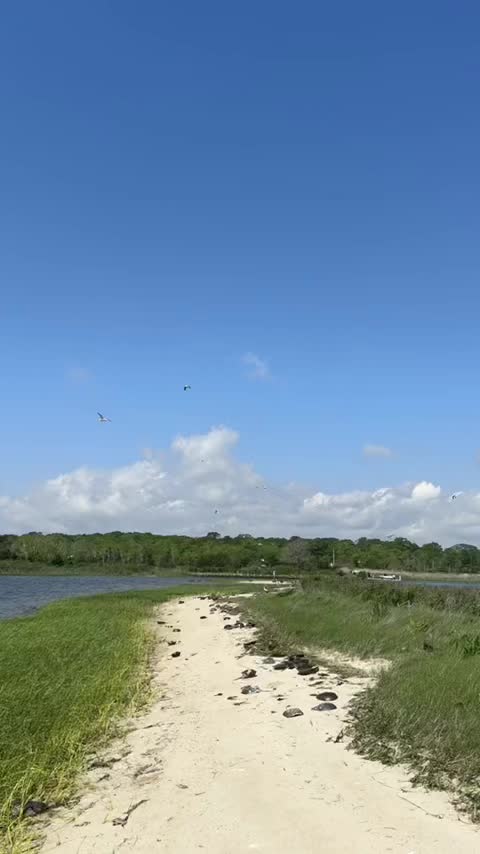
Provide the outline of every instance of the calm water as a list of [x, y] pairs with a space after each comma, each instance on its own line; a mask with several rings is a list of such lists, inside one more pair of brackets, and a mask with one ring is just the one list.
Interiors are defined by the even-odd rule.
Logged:
[[0, 619], [32, 614], [38, 608], [60, 599], [131, 590], [160, 589], [182, 584], [199, 583], [196, 578], [120, 577], [106, 577], [96, 576], [90, 577], [0, 576]]

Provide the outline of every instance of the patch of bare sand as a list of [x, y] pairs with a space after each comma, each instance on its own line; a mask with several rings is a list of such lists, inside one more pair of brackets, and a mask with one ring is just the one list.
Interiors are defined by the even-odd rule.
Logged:
[[[460, 821], [445, 795], [411, 788], [403, 768], [390, 768], [362, 759], [335, 740], [344, 726], [349, 700], [365, 686], [367, 677], [337, 678], [328, 673], [320, 678], [300, 677], [295, 670], [275, 671], [259, 657], [243, 654], [243, 642], [253, 637], [250, 629], [226, 631], [222, 613], [210, 614], [208, 601], [191, 598], [182, 603], [163, 606], [162, 616], [172, 628], [161, 627], [162, 636], [178, 642], [171, 648], [161, 643], [155, 676], [158, 698], [149, 712], [136, 720], [126, 738], [109, 752], [111, 763], [91, 770], [86, 791], [75, 808], [58, 810], [46, 827], [42, 854], [111, 854], [115, 852], [178, 854], [242, 854], [246, 852], [312, 854], [323, 851], [333, 854], [385, 854], [391, 852], [406, 854], [450, 854], [454, 850], [467, 854], [480, 851], [480, 837], [476, 827]], [[336, 711], [314, 711], [313, 681], [338, 694]], [[281, 714], [289, 706], [302, 708], [303, 716], [287, 719]], [[238, 679], [246, 667], [256, 668], [257, 676], [249, 680]], [[240, 691], [245, 684], [259, 687], [261, 692], [245, 696]], [[181, 650], [180, 658], [169, 657], [174, 650]]]

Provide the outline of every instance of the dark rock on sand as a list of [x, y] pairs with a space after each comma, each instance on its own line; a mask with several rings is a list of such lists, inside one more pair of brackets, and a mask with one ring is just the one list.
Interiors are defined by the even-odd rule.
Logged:
[[245, 695], [249, 694], [258, 693], [260, 692], [260, 688], [255, 686], [248, 685], [243, 687], [242, 686], [241, 693]]
[[273, 669], [278, 671], [285, 670], [288, 668], [288, 662], [282, 661], [274, 665]]
[[298, 675], [305, 676], [312, 674], [317, 673], [319, 669], [317, 665], [309, 665], [311, 664], [304, 666], [297, 666]]
[[207, 617], [205, 616], [201, 616], [200, 619], [203, 620], [207, 619]]
[[287, 718], [293, 718], [299, 716], [303, 716], [303, 712], [299, 708], [293, 707], [292, 708], [288, 708], [283, 712], [283, 716]]
[[15, 818], [22, 816], [25, 817], [33, 817], [41, 814], [47, 811], [50, 807], [45, 802], [38, 800], [29, 800], [22, 806], [19, 802], [15, 802], [12, 807], [12, 812]]
[[257, 643], [257, 640], [256, 639], [252, 639], [243, 643], [244, 648], [247, 649], [248, 649], [253, 646]]
[[175, 628], [174, 627], [173, 632], [178, 633], [182, 630], [179, 628]]
[[248, 679], [253, 678], [257, 676], [257, 674], [256, 670], [250, 668], [245, 670], [241, 673], [241, 678], [246, 679]]
[[171, 640], [167, 642], [169, 646], [177, 645], [176, 644], [177, 642], [172, 640]]
[[311, 710], [324, 711], [330, 710], [334, 710], [337, 708], [333, 703], [329, 702], [323, 702], [311, 708], [313, 709]]
[[172, 659], [173, 658], [176, 658], [180, 656], [181, 654], [181, 652], [180, 651], [176, 651], [171, 654]]
[[225, 626], [224, 624], [224, 629], [227, 630], [231, 630], [235, 627], [234, 626], [230, 624], [226, 624]]
[[272, 657], [268, 657], [264, 659], [263, 660], [262, 664], [273, 664], [275, 663], [275, 659]]
[[336, 700], [338, 699], [338, 695], [334, 692], [329, 691], [325, 691], [316, 695], [316, 698], [321, 701], [327, 701], [331, 702]]

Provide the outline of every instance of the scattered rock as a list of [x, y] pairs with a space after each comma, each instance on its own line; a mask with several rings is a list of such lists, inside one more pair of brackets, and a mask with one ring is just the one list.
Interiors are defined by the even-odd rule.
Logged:
[[249, 628], [256, 628], [256, 623], [250, 620], [249, 619], [246, 623], [246, 626]]
[[321, 701], [330, 701], [328, 702], [334, 701], [338, 699], [338, 695], [334, 692], [329, 691], [325, 691], [316, 695], [316, 698]]
[[306, 666], [297, 666], [297, 671], [300, 676], [306, 676], [312, 674], [317, 673], [319, 669], [317, 665], [308, 665]]
[[13, 816], [17, 818], [21, 816], [26, 817], [34, 817], [43, 813], [49, 809], [49, 805], [42, 801], [38, 800], [29, 800], [23, 805], [18, 801], [13, 804], [12, 809]]
[[225, 630], [232, 630], [234, 628], [233, 625], [229, 624], [225, 624], [224, 627]]
[[311, 710], [324, 711], [330, 710], [334, 710], [337, 708], [336, 705], [330, 702], [323, 702], [311, 708], [313, 709]]
[[236, 700], [236, 696], [230, 696], [226, 698], [228, 699], [226, 700], [233, 701], [231, 700]]
[[173, 632], [178, 633], [182, 630], [179, 628], [175, 628], [174, 627]]
[[176, 641], [170, 640], [169, 642], [168, 640], [168, 645], [171, 646], [176, 645], [177, 643]]
[[263, 660], [262, 664], [273, 664], [275, 663], [275, 659], [272, 657], [268, 657], [264, 659]]
[[165, 625], [166, 623], [166, 621], [158, 620], [157, 623], [159, 625]]
[[287, 669], [288, 667], [288, 662], [282, 661], [277, 663], [276, 663], [273, 668], [274, 670], [278, 671], [282, 671]]
[[247, 649], [251, 648], [252, 647], [257, 643], [257, 639], [253, 639], [243, 643], [244, 648]]
[[242, 686], [241, 693], [245, 695], [249, 694], [258, 693], [259, 693], [261, 689], [260, 688], [255, 686], [248, 685], [243, 687]]
[[181, 652], [180, 651], [176, 651], [171, 654], [172, 659], [173, 658], [176, 658], [180, 656], [181, 654]]
[[200, 619], [203, 620], [207, 619], [207, 617], [205, 616], [201, 616]]
[[207, 597], [205, 596], [200, 596], [199, 599], [203, 601], [207, 599]]
[[179, 600], [178, 604], [184, 604], [184, 600]]
[[185, 790], [189, 788], [188, 785], [181, 783], [180, 783], [176, 786], [180, 789]]
[[220, 692], [215, 695], [215, 696], [220, 697], [218, 696], [223, 696], [223, 694], [224, 693]]
[[250, 668], [243, 671], [242, 670], [241, 678], [246, 679], [248, 679], [253, 678], [257, 676], [257, 674], [256, 670]]
[[283, 716], [287, 718], [293, 718], [299, 716], [303, 716], [303, 713], [301, 709], [294, 707], [289, 707], [291, 708], [287, 708], [283, 713]]

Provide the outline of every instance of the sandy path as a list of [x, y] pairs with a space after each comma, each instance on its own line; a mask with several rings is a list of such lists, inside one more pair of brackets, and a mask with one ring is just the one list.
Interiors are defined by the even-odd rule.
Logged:
[[[225, 631], [223, 614], [209, 612], [209, 602], [194, 598], [164, 606], [161, 615], [172, 628], [159, 627], [165, 638], [178, 640], [177, 647], [161, 646], [155, 681], [162, 696], [147, 714], [136, 720], [125, 741], [111, 750], [113, 765], [90, 771], [89, 789], [74, 809], [58, 811], [49, 824], [41, 854], [112, 854], [118, 852], [177, 854], [239, 854], [247, 851], [268, 854], [352, 854], [385, 854], [390, 851], [405, 854], [450, 854], [453, 850], [467, 854], [480, 851], [480, 835], [473, 826], [460, 822], [445, 795], [412, 790], [402, 769], [390, 769], [357, 757], [342, 744], [327, 740], [340, 732], [349, 700], [364, 684], [358, 677], [336, 686], [337, 679], [325, 678], [325, 686], [338, 692], [337, 711], [317, 712], [309, 678], [290, 670], [279, 672], [252, 655], [237, 658], [243, 651], [243, 641], [252, 637], [251, 629]], [[239, 691], [246, 682], [237, 679], [245, 667], [254, 667], [259, 675], [248, 683], [258, 685], [263, 691], [244, 698]], [[290, 705], [302, 708], [304, 716], [286, 720], [281, 713]], [[171, 650], [181, 649], [181, 658], [170, 658]]]

